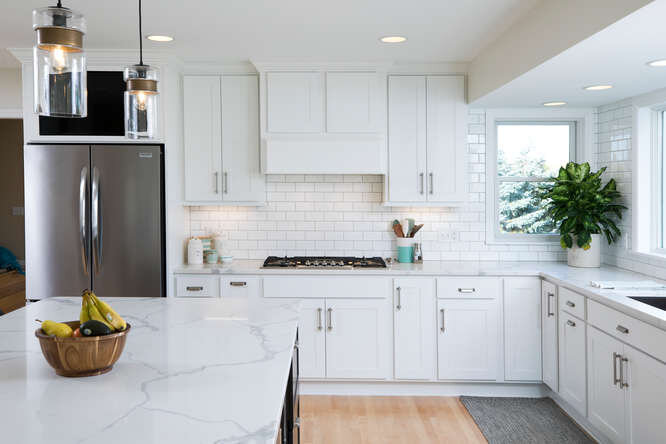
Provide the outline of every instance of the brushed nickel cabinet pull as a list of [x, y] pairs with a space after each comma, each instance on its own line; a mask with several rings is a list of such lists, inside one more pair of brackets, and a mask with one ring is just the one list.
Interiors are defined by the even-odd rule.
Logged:
[[622, 381], [618, 378], [617, 371], [617, 362], [620, 357], [621, 359], [621, 355], [615, 352], [613, 352], [613, 381], [614, 385], [616, 385]]
[[317, 311], [317, 330], [321, 331], [323, 329], [322, 320], [322, 308], [318, 308]]
[[572, 308], [575, 307], [575, 303], [571, 302], [573, 301], [568, 301], [567, 300], [566, 305]]
[[621, 325], [617, 325], [616, 330], [624, 334], [628, 334], [629, 333], [629, 329]]
[[224, 185], [223, 191], [226, 195], [228, 192], [228, 174], [226, 171], [223, 173]]
[[396, 289], [397, 293], [397, 297], [396, 310], [401, 310], [401, 287], [397, 287]]
[[629, 387], [629, 383], [625, 381], [625, 377], [624, 366], [623, 364], [628, 363], [628, 358], [624, 357], [620, 357], [620, 388], [625, 388]]
[[238, 287], [242, 287], [247, 285], [247, 282], [243, 281], [231, 281], [230, 284], [230, 286]]
[[556, 315], [555, 314], [555, 313], [551, 311], [551, 297], [552, 299], [555, 295], [553, 294], [555, 293], [549, 292], [547, 294], [547, 315], [548, 317]]
[[422, 171], [419, 175], [420, 179], [420, 194], [423, 195], [424, 193], [424, 174]]
[[576, 323], [570, 320], [567, 320], [567, 325], [573, 327], [577, 326], [576, 325]]
[[215, 186], [214, 190], [215, 194], [217, 194], [219, 193], [219, 189], [218, 180], [219, 173], [217, 171], [215, 172], [214, 173], [214, 178]]
[[333, 328], [332, 319], [332, 308], [328, 308], [327, 310], [328, 316], [328, 329], [330, 332]]
[[445, 332], [445, 309], [440, 309], [441, 319], [441, 325], [440, 330], [441, 332]]
[[434, 175], [431, 171], [429, 174], [430, 182], [430, 193], [431, 195], [434, 194]]
[[475, 292], [475, 288], [458, 288], [458, 292], [461, 293], [473, 293]]
[[203, 291], [204, 286], [187, 286], [186, 289], [188, 291]]

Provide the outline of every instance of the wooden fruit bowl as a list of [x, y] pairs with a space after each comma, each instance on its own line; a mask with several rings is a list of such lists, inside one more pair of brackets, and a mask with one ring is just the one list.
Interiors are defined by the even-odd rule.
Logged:
[[[127, 335], [131, 327], [129, 323], [124, 331], [101, 336], [87, 337], [74, 337], [62, 338], [46, 335], [40, 327], [35, 332], [35, 336], [39, 339], [42, 352], [47, 361], [55, 370], [58, 375], [69, 377], [93, 376], [109, 372], [120, 356], [124, 348]], [[80, 326], [80, 321], [64, 322], [74, 330]]]

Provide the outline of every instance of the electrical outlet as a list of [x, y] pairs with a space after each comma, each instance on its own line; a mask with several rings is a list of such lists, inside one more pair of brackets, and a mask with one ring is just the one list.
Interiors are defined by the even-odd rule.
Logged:
[[24, 216], [25, 212], [24, 211], [24, 207], [12, 207], [12, 216]]
[[439, 241], [444, 242], [457, 241], [458, 239], [458, 233], [453, 231], [441, 231], [443, 232], [439, 232]]

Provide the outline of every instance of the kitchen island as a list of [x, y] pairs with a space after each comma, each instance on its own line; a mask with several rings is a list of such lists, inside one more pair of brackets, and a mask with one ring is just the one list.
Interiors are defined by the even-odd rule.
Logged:
[[66, 321], [78, 318], [80, 298], [50, 298], [30, 305], [0, 318], [0, 434], [2, 442], [21, 443], [49, 442], [56, 443], [274, 443], [277, 437], [297, 333], [299, 304], [285, 301], [250, 300], [241, 298], [186, 300], [159, 298], [116, 298], [108, 300], [132, 327], [123, 354], [110, 373], [86, 378], [68, 378], [57, 376], [42, 355], [34, 330], [39, 327], [36, 318]]

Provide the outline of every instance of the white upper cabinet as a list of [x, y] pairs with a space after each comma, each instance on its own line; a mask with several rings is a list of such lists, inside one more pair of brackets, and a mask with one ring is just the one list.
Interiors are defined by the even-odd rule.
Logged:
[[221, 199], [221, 113], [221, 81], [219, 76], [199, 76], [193, 77], [185, 76], [184, 81], [184, 130], [185, 152], [185, 197], [187, 201], [217, 201]]
[[388, 144], [389, 158], [387, 187], [388, 195], [387, 204], [416, 204], [420, 203], [439, 204], [459, 203], [465, 200], [466, 166], [467, 105], [465, 99], [465, 76], [409, 76], [395, 75], [389, 76], [388, 97]]
[[380, 83], [377, 74], [373, 72], [327, 72], [326, 77], [326, 130], [330, 133], [369, 133], [378, 131], [378, 123], [379, 95]]
[[259, 119], [258, 82], [256, 76], [238, 75], [222, 76], [222, 165], [223, 169], [222, 178], [223, 199], [236, 202], [242, 201], [251, 202], [260, 202], [265, 201], [265, 178], [260, 169], [259, 130]]
[[266, 77], [266, 104], [267, 110], [266, 114], [267, 132], [272, 133], [318, 133], [322, 131], [323, 119], [323, 107], [322, 72], [267, 72]]
[[426, 170], [426, 79], [422, 76], [389, 76], [389, 94], [388, 98], [389, 108], [388, 118], [389, 134], [389, 175], [387, 180], [390, 200], [401, 202], [424, 202], [426, 198], [426, 186], [425, 182]]
[[504, 279], [504, 326], [505, 348], [505, 381], [538, 381], [542, 380], [541, 361], [541, 282], [539, 278], [533, 277], [515, 277]]
[[242, 204], [265, 203], [265, 179], [260, 169], [258, 80], [256, 75], [225, 75], [221, 76], [184, 76], [184, 135], [185, 157], [185, 200], [189, 202], [206, 202]]

